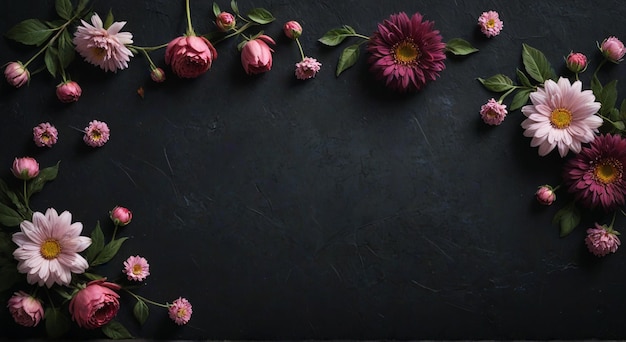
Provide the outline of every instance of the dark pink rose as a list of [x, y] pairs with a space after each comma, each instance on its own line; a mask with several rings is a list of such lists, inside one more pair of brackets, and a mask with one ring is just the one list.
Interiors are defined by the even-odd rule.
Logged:
[[120, 286], [102, 279], [88, 283], [86, 288], [79, 291], [71, 300], [69, 306], [69, 311], [74, 321], [82, 328], [89, 329], [93, 329], [101, 327], [110, 322], [116, 315], [119, 309], [119, 296], [115, 291], [120, 290]]
[[213, 60], [217, 59], [217, 51], [209, 41], [205, 37], [191, 36], [181, 36], [171, 41], [168, 45], [165, 52], [165, 60], [166, 64], [171, 65], [172, 70], [178, 77], [185, 78], [196, 78], [210, 69]]
[[270, 70], [272, 66], [272, 54], [273, 50], [267, 44], [275, 44], [274, 40], [270, 37], [266, 35], [261, 35], [255, 39], [249, 40], [243, 47], [241, 53], [241, 61], [244, 69], [248, 75], [263, 73]]

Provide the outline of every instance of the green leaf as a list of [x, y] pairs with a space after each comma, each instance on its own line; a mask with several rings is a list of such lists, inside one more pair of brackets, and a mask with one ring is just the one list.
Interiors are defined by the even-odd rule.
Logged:
[[340, 44], [344, 40], [348, 37], [356, 34], [356, 31], [351, 27], [347, 25], [342, 26], [344, 27], [332, 29], [328, 31], [320, 38], [317, 40], [321, 43], [328, 46], [335, 46]]
[[540, 51], [526, 44], [523, 44], [522, 57], [523, 63], [525, 67], [526, 71], [532, 78], [538, 82], [542, 83], [549, 79], [555, 79], [556, 77], [555, 73], [553, 69], [544, 54]]
[[358, 43], [345, 48], [342, 52], [339, 58], [336, 71], [336, 76], [339, 76], [342, 72], [351, 67], [357, 62], [359, 55], [360, 51]]
[[61, 34], [60, 33], [58, 44], [58, 57], [60, 68], [64, 69], [67, 68], [74, 59], [75, 55], [75, 49], [73, 44], [72, 39], [68, 31], [65, 28]]
[[79, 0], [75, 13], [77, 17], [82, 17], [86, 14], [82, 12], [86, 9], [87, 3], [88, 5], [89, 0]]
[[3, 203], [0, 202], [0, 224], [1, 224], [7, 227], [14, 227], [19, 226], [22, 221], [25, 219], [16, 211]]
[[446, 43], [446, 51], [450, 52], [455, 55], [459, 56], [468, 55], [472, 53], [478, 52], [479, 50], [475, 48], [467, 41], [460, 38], [453, 38]]
[[12, 191], [8, 190], [5, 193], [9, 198], [14, 206], [16, 207], [18, 212], [24, 217], [28, 214], [28, 210], [19, 198], [17, 194]]
[[528, 101], [530, 93], [534, 90], [531, 89], [522, 89], [517, 92], [513, 98], [513, 99], [510, 106], [510, 111], [514, 111], [520, 108], [525, 105]]
[[249, 19], [259, 24], [266, 24], [270, 23], [276, 19], [273, 16], [270, 12], [263, 8], [255, 8], [251, 10], [250, 10], [247, 15]]
[[517, 69], [516, 68], [516, 73], [517, 77], [522, 85], [530, 88], [532, 85], [530, 82], [530, 80], [528, 78], [521, 70]]
[[620, 109], [620, 118], [624, 120], [626, 120], [626, 99], [624, 99], [621, 104]]
[[8, 38], [26, 45], [34, 45], [39, 46], [45, 42], [50, 37], [54, 30], [45, 25], [43, 22], [37, 19], [27, 19], [12, 27], [5, 35]]
[[108, 337], [115, 340], [124, 339], [132, 339], [133, 337], [127, 329], [120, 323], [118, 321], [112, 320], [101, 328], [102, 332]]
[[212, 8], [213, 12], [215, 17], [217, 18], [218, 16], [221, 12], [221, 11], [218, 4], [214, 2]]
[[114, 17], [111, 9], [110, 9], [104, 21], [103, 26], [106, 30], [107, 29], [112, 25], [114, 21]]
[[71, 18], [72, 14], [72, 10], [73, 10], [71, 1], [69, 0], [56, 0], [55, 3], [55, 8], [58, 15], [62, 18], [68, 20]]
[[49, 337], [54, 338], [58, 338], [62, 336], [69, 331], [70, 327], [70, 320], [64, 315], [60, 309], [54, 308], [49, 308], [45, 310], [45, 324], [47, 333]]
[[617, 93], [617, 80], [614, 80], [603, 86], [599, 96], [596, 96], [596, 100], [601, 103], [600, 114], [608, 117], [610, 113], [616, 104], [618, 94]]
[[558, 224], [560, 227], [560, 236], [564, 237], [571, 233], [574, 229], [580, 222], [581, 218], [580, 213], [576, 206], [574, 202], [562, 208], [557, 212], [553, 218], [553, 224]]
[[70, 300], [73, 298], [73, 293], [69, 293], [64, 289], [66, 288], [54, 287], [54, 290], [58, 295], [64, 299], [69, 301]]
[[139, 299], [138, 299], [133, 309], [133, 313], [140, 325], [143, 325], [147, 319], [149, 315], [149, 309], [147, 305], [143, 300]]
[[239, 15], [240, 12], [239, 11], [238, 6], [235, 0], [231, 0], [231, 4], [230, 2], [231, 8], [236, 15]]
[[31, 195], [38, 192], [42, 190], [44, 185], [48, 182], [53, 180], [57, 177], [58, 173], [59, 165], [60, 161], [54, 166], [48, 167], [43, 169], [39, 172], [38, 176], [28, 182], [27, 189], [27, 196], [30, 198]]
[[0, 268], [0, 293], [11, 289], [14, 285], [18, 283], [21, 277], [17, 270], [16, 264], [10, 263], [9, 264], [9, 260], [5, 260]]
[[87, 272], [83, 272], [85, 273], [81, 274], [90, 280], [99, 280], [104, 278], [106, 278], [100, 275]]
[[103, 264], [109, 261], [116, 255], [124, 241], [128, 239], [127, 237], [123, 237], [112, 241], [105, 245], [101, 252], [97, 255], [95, 259], [89, 266], [94, 266], [98, 265]]
[[56, 77], [57, 72], [58, 68], [58, 56], [56, 48], [52, 46], [49, 46], [46, 50], [44, 57], [44, 61], [47, 69], [50, 74], [54, 77]]
[[514, 88], [513, 82], [508, 76], [501, 74], [497, 74], [486, 79], [478, 78], [479, 82], [489, 90], [495, 92], [504, 92]]
[[91, 233], [91, 238], [92, 242], [85, 252], [85, 256], [90, 266], [94, 260], [99, 253], [103, 250], [104, 246], [104, 236], [100, 226], [99, 221], [98, 221], [95, 228]]

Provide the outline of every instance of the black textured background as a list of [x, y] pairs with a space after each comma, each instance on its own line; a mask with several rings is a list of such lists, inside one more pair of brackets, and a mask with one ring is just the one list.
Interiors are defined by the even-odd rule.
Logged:
[[[29, 86], [17, 90], [0, 81], [0, 175], [8, 180], [13, 157], [31, 155], [44, 167], [61, 160], [60, 176], [33, 199], [33, 208], [69, 210], [89, 234], [98, 219], [109, 234], [108, 210], [118, 204], [132, 209], [135, 218], [120, 234], [132, 237], [104, 271], [116, 278], [126, 256], [140, 254], [149, 260], [152, 273], [139, 294], [163, 302], [186, 296], [195, 307], [191, 323], [179, 328], [167, 319], [166, 311], [152, 306], [149, 321], [141, 328], [131, 319], [132, 298], [124, 297], [119, 317], [135, 336], [165, 339], [626, 339], [625, 251], [600, 259], [590, 255], [583, 243], [585, 225], [608, 218], [590, 217], [567, 238], [561, 239], [550, 219], [567, 198], [563, 194], [553, 207], [539, 207], [533, 196], [538, 184], [558, 184], [562, 159], [555, 153], [542, 159], [521, 132], [522, 113], [514, 111], [497, 129], [484, 125], [477, 111], [491, 96], [475, 79], [521, 68], [521, 44], [526, 43], [543, 51], [559, 73], [563, 72], [563, 57], [573, 50], [588, 54], [595, 68], [600, 57], [595, 44], [612, 34], [626, 40], [626, 7], [619, 1], [542, 0], [538, 1], [374, 1], [318, 1], [240, 0], [239, 9], [268, 8], [278, 20], [262, 29], [276, 40], [273, 70], [260, 76], [247, 77], [241, 66], [235, 38], [217, 45], [219, 56], [208, 73], [194, 80], [177, 80], [166, 67], [169, 79], [161, 85], [151, 82], [144, 56], [132, 58], [130, 68], [111, 74], [77, 60], [68, 72], [84, 89], [79, 103], [61, 105], [53, 94], [56, 81], [43, 72], [34, 76]], [[327, 30], [346, 24], [369, 36], [379, 22], [398, 11], [420, 12], [435, 23], [445, 39], [463, 37], [482, 51], [466, 58], [449, 58], [442, 76], [419, 93], [402, 96], [389, 92], [368, 73], [364, 50], [358, 64], [336, 79], [334, 70], [341, 48], [327, 48], [316, 42]], [[137, 46], [160, 45], [185, 32], [184, 0], [102, 0], [92, 3], [103, 18], [110, 8], [118, 21], [125, 20]], [[27, 18], [54, 18], [54, 0], [0, 1], [0, 32]], [[287, 20], [298, 20], [305, 29], [301, 40], [306, 54], [323, 62], [317, 78], [299, 82], [292, 74], [299, 55], [296, 45], [283, 36], [281, 26]], [[74, 127], [83, 128], [93, 118], [108, 122], [112, 139], [101, 149], [86, 148]], [[32, 142], [31, 127], [48, 120], [58, 128], [60, 140], [52, 149], [37, 149]], [[505, 30], [493, 39], [484, 38], [475, 25], [479, 14], [490, 9], [499, 11]], [[193, 24], [199, 34], [214, 30], [211, 1], [191, 0]], [[22, 338], [44, 335], [43, 325], [33, 330], [14, 325], [6, 309], [0, 311], [0, 338]], [[36, 50], [0, 38], [0, 63], [29, 59]], [[602, 80], [625, 79], [625, 65], [612, 65], [600, 74]], [[78, 328], [71, 330], [70, 338], [104, 337]], [[163, 49], [151, 55], [163, 67]], [[135, 93], [138, 87], [145, 88], [144, 100]], [[582, 76], [588, 89], [590, 70]]]

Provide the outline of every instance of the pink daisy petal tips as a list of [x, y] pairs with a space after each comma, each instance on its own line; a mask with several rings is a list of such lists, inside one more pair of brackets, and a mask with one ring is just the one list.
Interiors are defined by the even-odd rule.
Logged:
[[82, 25], [77, 27], [74, 37], [73, 42], [76, 47], [76, 51], [89, 63], [98, 66], [103, 70], [115, 72], [128, 67], [128, 63], [133, 55], [126, 45], [133, 43], [132, 34], [128, 32], [119, 32], [127, 22], [115, 22], [107, 29], [103, 28], [103, 23], [100, 17], [95, 12], [91, 18], [91, 24], [81, 20]]

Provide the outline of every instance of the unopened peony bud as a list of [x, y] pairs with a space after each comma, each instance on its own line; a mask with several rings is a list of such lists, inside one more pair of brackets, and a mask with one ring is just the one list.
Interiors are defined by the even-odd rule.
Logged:
[[17, 61], [18, 62], [12, 62], [7, 65], [4, 72], [7, 82], [11, 85], [17, 88], [21, 87], [28, 82], [30, 78], [30, 74], [28, 70], [21, 62]]
[[14, 175], [16, 177], [23, 180], [29, 180], [36, 177], [39, 173], [39, 165], [37, 161], [33, 158], [29, 157], [24, 157], [20, 158], [15, 158], [13, 163], [12, 172]]
[[216, 25], [221, 32], [226, 32], [236, 27], [236, 20], [234, 16], [230, 13], [226, 12], [221, 12], [216, 18]]
[[540, 204], [547, 205], [551, 205], [556, 199], [556, 195], [553, 188], [549, 185], [544, 185], [539, 187], [535, 194], [537, 200]]
[[151, 71], [150, 75], [152, 80], [155, 82], [160, 83], [165, 81], [166, 79], [163, 69], [159, 68], [153, 68]]
[[587, 58], [584, 54], [571, 52], [567, 57], [566, 60], [566, 65], [569, 70], [575, 73], [580, 73], [585, 71], [587, 67]]
[[35, 327], [44, 317], [44, 310], [40, 301], [33, 297], [22, 291], [13, 293], [15, 294], [9, 299], [7, 307], [8, 307], [11, 314], [16, 323], [26, 327]]
[[287, 37], [291, 39], [296, 39], [300, 37], [302, 33], [303, 30], [300, 24], [296, 21], [290, 21], [286, 23], [285, 23], [283, 27], [284, 32]]
[[600, 46], [600, 50], [607, 59], [615, 63], [620, 62], [626, 53], [626, 49], [623, 43], [617, 38], [612, 35], [604, 40]]
[[119, 206], [115, 206], [110, 213], [110, 217], [112, 221], [113, 221], [115, 225], [124, 226], [130, 223], [132, 219], [132, 212], [128, 209], [124, 207]]
[[66, 103], [77, 102], [82, 94], [82, 90], [78, 83], [71, 81], [66, 81], [66, 82], [59, 84], [56, 89], [56, 93], [57, 97], [62, 103]]
[[258, 37], [248, 41], [243, 46], [241, 50], [241, 59], [242, 65], [247, 74], [250, 75], [263, 73], [271, 70], [273, 59], [272, 54], [273, 50], [267, 44], [275, 44], [274, 40], [270, 37], [266, 35], [261, 35]]

